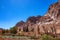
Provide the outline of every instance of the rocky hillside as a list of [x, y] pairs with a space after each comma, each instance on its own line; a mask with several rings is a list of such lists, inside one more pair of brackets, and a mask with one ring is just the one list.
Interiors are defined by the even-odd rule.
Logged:
[[55, 21], [59, 21], [60, 19], [60, 2], [56, 2], [58, 3], [55, 3], [51, 5], [50, 6], [47, 12], [44, 16], [35, 16], [37, 17], [33, 16], [29, 17], [26, 22], [24, 22], [22, 21], [17, 23], [16, 25], [17, 27], [23, 25], [24, 23], [28, 24], [29, 22], [33, 24], [36, 24], [38, 22], [43, 22], [41, 23], [46, 22], [47, 23], [48, 22]]
[[[33, 16], [28, 18], [26, 22], [24, 22], [22, 21], [17, 23], [16, 26], [17, 27], [22, 27], [25, 28], [23, 27], [28, 27], [28, 29], [29, 31], [34, 30], [35, 35], [36, 34], [43, 33], [49, 33], [56, 34], [56, 33], [60, 34], [60, 1], [58, 2], [57, 2], [49, 6], [47, 13], [43, 16]], [[39, 28], [39, 32], [38, 30]]]
[[18, 22], [16, 25], [16, 27], [19, 27], [23, 25], [25, 26], [26, 24], [28, 26], [30, 24], [36, 24], [37, 21], [40, 21], [41, 16], [37, 15], [39, 16], [34, 17], [36, 16], [32, 16], [27, 19], [26, 22], [22, 21]]

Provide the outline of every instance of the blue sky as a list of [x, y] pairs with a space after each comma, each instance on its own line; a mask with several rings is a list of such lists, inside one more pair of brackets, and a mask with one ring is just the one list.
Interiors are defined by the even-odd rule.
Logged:
[[35, 16], [39, 15], [43, 16], [47, 11], [50, 4], [51, 5], [53, 3], [57, 2], [57, 0], [0, 0], [0, 28], [4, 28], [7, 29], [14, 26], [17, 22], [22, 21], [20, 20], [26, 21], [26, 19], [30, 16]]

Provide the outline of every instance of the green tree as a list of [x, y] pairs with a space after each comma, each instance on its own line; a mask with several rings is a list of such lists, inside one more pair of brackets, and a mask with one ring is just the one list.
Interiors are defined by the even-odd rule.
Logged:
[[5, 34], [5, 29], [3, 29], [2, 34]]
[[16, 34], [17, 32], [17, 27], [13, 26], [15, 27], [10, 28], [11, 34]]
[[43, 40], [57, 40], [57, 38], [53, 38], [52, 36], [48, 35], [44, 34], [46, 35], [42, 35], [41, 38]]
[[8, 33], [8, 29], [4, 29], [2, 32], [2, 34]]

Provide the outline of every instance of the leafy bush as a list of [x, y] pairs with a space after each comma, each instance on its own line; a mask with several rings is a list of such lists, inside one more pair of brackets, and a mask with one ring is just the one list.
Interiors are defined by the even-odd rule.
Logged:
[[30, 39], [38, 39], [38, 37], [34, 36], [30, 36]]
[[41, 36], [41, 39], [44, 40], [57, 40], [57, 38], [54, 38], [51, 36], [45, 34]]
[[17, 27], [13, 26], [15, 27], [10, 28], [11, 35], [12, 34], [16, 34], [17, 32]]

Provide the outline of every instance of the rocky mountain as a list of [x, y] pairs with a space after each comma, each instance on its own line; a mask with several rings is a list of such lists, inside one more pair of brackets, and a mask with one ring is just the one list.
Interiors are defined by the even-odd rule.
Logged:
[[[28, 30], [31, 31], [33, 30], [36, 35], [40, 33], [42, 34], [43, 33], [49, 33], [56, 34], [56, 33], [60, 34], [60, 1], [57, 2], [49, 6], [47, 13], [43, 16], [35, 16], [37, 17], [33, 16], [28, 18], [26, 22], [20, 22], [16, 24], [18, 26], [16, 27], [23, 25], [25, 25], [21, 27], [25, 28], [23, 27], [25, 26], [28, 27]], [[39, 32], [38, 30], [39, 28]]]
[[35, 16], [28, 17], [27, 21], [26, 22], [22, 21], [18, 22], [16, 25], [16, 27], [19, 27], [23, 25], [35, 24], [36, 24], [36, 22], [40, 20], [41, 16], [38, 15], [38, 16], [35, 17]]
[[17, 27], [20, 27], [24, 25], [26, 23], [23, 21], [18, 22], [15, 26]]
[[[54, 28], [55, 31], [56, 29], [56, 33], [60, 33], [60, 2], [56, 2], [58, 3], [55, 3], [51, 5], [50, 6], [47, 12], [44, 16], [39, 19], [42, 20], [38, 23], [36, 23], [40, 25], [40, 30], [41, 28], [42, 30], [41, 26], [42, 27], [45, 29], [46, 29], [47, 32], [51, 32], [52, 29], [50, 28]], [[54, 34], [54, 31], [53, 32]]]

